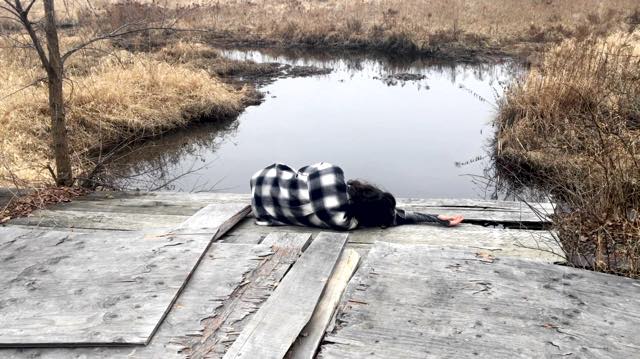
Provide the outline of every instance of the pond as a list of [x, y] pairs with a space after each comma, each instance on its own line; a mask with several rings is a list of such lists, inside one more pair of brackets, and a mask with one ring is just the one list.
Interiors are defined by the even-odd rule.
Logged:
[[494, 132], [491, 124], [497, 100], [507, 83], [521, 71], [521, 67], [508, 61], [488, 64], [433, 63], [427, 60], [353, 56], [272, 54], [258, 51], [225, 51], [226, 56], [235, 59], [247, 59], [259, 62], [274, 62], [334, 69], [330, 74], [281, 79], [260, 88], [267, 95], [262, 105], [250, 107], [235, 121], [197, 126], [148, 143], [136, 152], [142, 156], [128, 156], [126, 186], [130, 188], [194, 191], [211, 190], [240, 193], [249, 192], [249, 179], [254, 172], [274, 162], [282, 162], [295, 168], [322, 161], [342, 166], [348, 178], [361, 178], [381, 186], [400, 197], [443, 198], [489, 198], [491, 190], [479, 178], [490, 165], [486, 151]]

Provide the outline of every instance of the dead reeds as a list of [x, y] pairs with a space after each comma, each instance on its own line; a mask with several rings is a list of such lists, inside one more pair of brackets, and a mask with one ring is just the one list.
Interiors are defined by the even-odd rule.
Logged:
[[604, 38], [594, 37], [580, 41], [572, 40], [566, 41], [548, 53], [539, 68], [535, 68], [521, 81], [511, 87], [501, 102], [497, 123], [499, 128], [495, 148], [496, 162], [499, 173], [515, 182], [550, 193], [560, 206], [554, 222], [560, 239], [569, 259], [574, 265], [633, 276], [640, 276], [640, 121], [640, 33], [617, 33]]
[[[65, 90], [69, 136], [77, 173], [91, 168], [83, 168], [91, 157], [107, 151], [123, 141], [148, 138], [202, 120], [226, 119], [237, 115], [244, 109], [250, 89], [235, 89], [203, 70], [182, 64], [159, 61], [150, 54], [133, 54], [123, 50], [109, 49], [108, 56], [88, 57], [79, 57], [69, 64]], [[31, 183], [50, 180], [51, 153], [48, 138], [50, 129], [48, 117], [47, 94], [46, 84], [37, 80], [42, 77], [41, 71], [30, 59], [28, 50], [15, 50], [14, 54], [4, 50], [0, 57], [0, 79], [3, 99], [0, 103], [0, 152], [2, 156], [0, 178], [15, 180], [25, 180]], [[13, 95], [10, 91], [34, 84]]]

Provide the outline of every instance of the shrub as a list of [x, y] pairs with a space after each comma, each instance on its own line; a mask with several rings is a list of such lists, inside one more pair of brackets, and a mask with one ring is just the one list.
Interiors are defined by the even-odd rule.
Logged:
[[498, 131], [495, 147], [495, 156], [499, 173], [517, 183], [550, 193], [561, 209], [554, 217], [554, 224], [569, 260], [575, 265], [640, 277], [640, 162], [640, 33], [630, 34], [619, 33], [605, 38], [590, 38], [583, 41], [567, 40], [546, 54], [542, 64], [509, 89], [501, 103], [497, 119]]

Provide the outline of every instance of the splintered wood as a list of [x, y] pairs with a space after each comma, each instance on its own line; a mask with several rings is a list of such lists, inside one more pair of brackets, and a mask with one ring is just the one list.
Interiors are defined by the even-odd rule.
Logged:
[[640, 284], [632, 279], [530, 261], [480, 255], [473, 251], [454, 250], [422, 245], [405, 245], [377, 242], [352, 280], [340, 306], [335, 329], [326, 336], [319, 354], [319, 358], [383, 358], [468, 357], [489, 358], [548, 357], [631, 358], [640, 357], [640, 336], [634, 334], [640, 325]]
[[328, 280], [345, 245], [347, 238], [347, 234], [329, 233], [322, 232], [318, 235], [280, 284], [249, 322], [224, 356], [225, 359], [241, 358], [282, 359], [304, 327], [309, 321]]

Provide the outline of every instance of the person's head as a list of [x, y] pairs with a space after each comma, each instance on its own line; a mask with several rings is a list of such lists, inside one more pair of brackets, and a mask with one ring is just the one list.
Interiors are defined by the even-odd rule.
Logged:
[[361, 226], [368, 227], [387, 227], [392, 225], [395, 215], [396, 200], [391, 193], [382, 190], [368, 183], [358, 180], [348, 181], [349, 207], [349, 214], [356, 219]]

